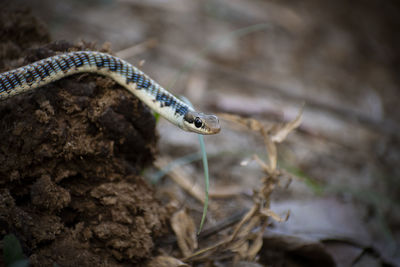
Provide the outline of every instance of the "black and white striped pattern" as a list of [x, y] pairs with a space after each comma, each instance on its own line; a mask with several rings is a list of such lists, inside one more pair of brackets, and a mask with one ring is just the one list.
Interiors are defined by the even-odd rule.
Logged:
[[111, 77], [124, 87], [137, 96], [151, 108], [175, 124], [179, 123], [176, 120], [185, 115], [191, 108], [183, 102], [175, 97], [142, 72], [130, 64], [119, 58], [104, 53], [89, 51], [81, 51], [77, 52], [72, 52], [47, 58], [14, 70], [0, 74], [0, 99], [5, 99], [17, 94], [34, 89], [73, 74], [85, 72], [92, 72]]

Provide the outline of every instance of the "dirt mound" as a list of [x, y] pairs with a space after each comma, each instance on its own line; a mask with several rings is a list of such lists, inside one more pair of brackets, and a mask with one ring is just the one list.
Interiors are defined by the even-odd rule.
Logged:
[[[153, 196], [153, 191], [138, 175], [142, 169], [153, 161], [157, 137], [155, 133], [155, 120], [149, 110], [137, 99], [110, 79], [92, 74], [81, 74], [55, 82], [29, 93], [10, 98], [0, 103], [0, 236], [13, 232], [22, 243], [25, 254], [29, 256], [33, 265], [44, 266], [56, 263], [62, 266], [107, 266], [139, 261], [149, 257], [154, 244], [152, 239], [165, 232], [166, 211]], [[42, 45], [48, 42], [48, 34], [43, 26], [26, 11], [9, 14], [0, 13], [0, 72], [8, 70], [60, 52], [84, 49], [91, 45], [73, 46], [64, 42]]]

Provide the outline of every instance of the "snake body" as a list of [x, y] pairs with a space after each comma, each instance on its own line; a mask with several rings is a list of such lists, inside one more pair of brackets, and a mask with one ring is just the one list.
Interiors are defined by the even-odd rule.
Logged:
[[10, 97], [45, 85], [71, 75], [85, 72], [94, 73], [110, 77], [137, 97], [153, 110], [171, 122], [184, 130], [204, 134], [214, 134], [219, 132], [220, 128], [218, 118], [213, 115], [207, 115], [196, 111], [188, 105], [174, 96], [141, 71], [129, 63], [121, 59], [105, 53], [90, 51], [79, 51], [66, 53], [50, 57], [16, 69], [0, 74], [0, 99], [6, 99]]

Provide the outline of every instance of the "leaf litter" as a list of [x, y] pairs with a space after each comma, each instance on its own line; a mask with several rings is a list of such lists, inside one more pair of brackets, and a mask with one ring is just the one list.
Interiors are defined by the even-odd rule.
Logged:
[[[231, 114], [218, 114], [221, 119], [232, 123], [240, 128], [261, 136], [268, 156], [266, 161], [256, 154], [253, 155], [252, 160], [258, 164], [262, 171], [263, 175], [261, 179], [262, 186], [258, 189], [253, 189], [252, 197], [252, 207], [234, 224], [230, 228], [229, 234], [224, 234], [220, 240], [206, 247], [201, 247], [197, 250], [198, 243], [194, 221], [184, 208], [174, 214], [171, 220], [171, 226], [176, 236], [178, 245], [182, 255], [183, 262], [200, 263], [204, 263], [223, 258], [238, 263], [243, 260], [248, 261], [252, 261], [256, 260], [260, 250], [263, 246], [264, 234], [269, 224], [271, 219], [277, 222], [283, 222], [288, 220], [290, 214], [289, 210], [283, 218], [271, 210], [271, 194], [280, 183], [283, 177], [290, 181], [292, 177], [277, 167], [278, 155], [277, 144], [283, 142], [291, 131], [296, 129], [300, 125], [302, 116], [302, 109], [295, 119], [286, 123], [278, 123], [266, 125], [258, 120]], [[192, 189], [189, 189], [187, 181], [182, 184], [182, 170], [177, 169], [168, 175], [173, 177], [172, 179], [180, 184], [197, 199], [201, 201], [199, 197], [198, 188], [194, 194]], [[287, 182], [285, 186], [290, 185]]]

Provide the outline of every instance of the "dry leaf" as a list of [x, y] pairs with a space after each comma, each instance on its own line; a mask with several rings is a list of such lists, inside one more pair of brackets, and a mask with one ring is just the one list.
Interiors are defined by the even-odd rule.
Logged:
[[177, 242], [180, 249], [185, 258], [192, 254], [194, 250], [198, 247], [195, 224], [193, 220], [187, 213], [185, 210], [180, 210], [173, 215], [171, 219], [171, 226], [177, 237]]
[[158, 256], [154, 258], [147, 264], [147, 267], [188, 267], [190, 266], [186, 264], [180, 260], [169, 256]]

